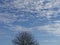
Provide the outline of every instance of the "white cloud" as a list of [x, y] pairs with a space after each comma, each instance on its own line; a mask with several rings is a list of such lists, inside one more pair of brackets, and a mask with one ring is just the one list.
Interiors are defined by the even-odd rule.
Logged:
[[49, 43], [56, 43], [58, 41], [56, 40], [45, 40], [40, 42]]
[[[60, 12], [60, 6], [59, 6], [60, 5], [60, 1], [59, 0], [49, 0], [51, 2], [47, 3], [45, 5], [43, 3], [46, 0], [39, 0], [38, 1], [36, 0], [35, 2], [34, 0], [16, 0], [16, 1], [14, 1], [13, 3], [10, 4], [5, 4], [5, 6], [4, 5], [2, 6], [1, 4], [0, 7], [4, 8], [3, 7], [8, 7], [9, 10], [9, 7], [8, 6], [10, 6], [10, 8], [12, 7], [12, 8], [16, 8], [20, 10], [21, 9], [25, 11], [28, 12], [28, 11], [33, 13], [33, 12], [36, 12], [39, 13], [39, 15], [35, 17], [40, 17], [40, 15], [43, 17], [44, 16], [48, 19], [49, 19], [49, 22], [51, 17], [55, 17], [58, 16], [58, 15], [55, 14], [58, 14]], [[60, 21], [53, 21], [57, 23], [45, 25], [44, 26], [37, 26], [38, 27], [26, 28], [21, 26], [15, 25], [12, 24], [13, 22], [15, 22], [15, 21], [24, 22], [24, 21], [28, 21], [28, 18], [31, 18], [31, 17], [34, 18], [34, 16], [27, 17], [26, 19], [22, 19], [22, 18], [21, 19], [17, 19], [19, 16], [15, 15], [15, 14], [11, 14], [11, 13], [4, 13], [2, 12], [2, 13], [0, 13], [0, 22], [2, 22], [10, 26], [5, 28], [11, 29], [11, 30], [22, 30], [25, 31], [26, 30], [26, 31], [30, 31], [31, 30], [31, 31], [35, 29], [37, 30], [47, 30], [48, 32], [54, 33], [54, 34], [60, 34], [60, 30], [59, 29], [60, 29]], [[52, 9], [57, 7], [59, 10], [56, 11], [52, 10]], [[22, 14], [23, 16], [22, 17], [26, 15]], [[40, 19], [40, 18], [38, 19], [39, 20], [39, 19], [42, 20], [42, 19]], [[32, 10], [34, 9], [35, 11]], [[34, 23], [36, 22], [36, 21]], [[47, 0], [48, 1], [48, 0]], [[53, 4], [54, 3], [54, 4]], [[8, 12], [8, 11], [7, 11]], [[21, 17], [21, 16], [20, 16]], [[45, 18], [44, 18], [45, 19]]]
[[[48, 17], [46, 18], [51, 18], [51, 15], [56, 16], [55, 13], [56, 15], [59, 11], [60, 9], [59, 6], [60, 2], [59, 4], [60, 1], [58, 0], [36, 0], [38, 1], [34, 0], [36, 1], [32, 0], [26, 0], [20, 1], [22, 0], [17, 0], [12, 3], [14, 7], [15, 7], [19, 9], [23, 8], [23, 10], [30, 11], [33, 11], [33, 8], [36, 12], [38, 12], [43, 16]], [[53, 11], [52, 9], [54, 8], [58, 8], [59, 10], [57, 11]], [[44, 2], [46, 1], [49, 2], [45, 4], [42, 2]], [[53, 3], [54, 3], [54, 4], [53, 5]], [[45, 9], [46, 9], [46, 10], [45, 11]], [[42, 10], [44, 11], [41, 11]], [[32, 9], [32, 10], [31, 10], [31, 9]]]
[[12, 15], [14, 14], [4, 13], [0, 13], [0, 22], [2, 22], [6, 24], [14, 22], [16, 20], [16, 16]]
[[60, 20], [55, 20], [57, 21], [52, 21], [55, 23], [60, 23]]
[[46, 30], [48, 32], [53, 33], [59, 35], [60, 35], [60, 23], [56, 23], [54, 24], [50, 24], [43, 26], [39, 26], [35, 27], [35, 29], [40, 30]]
[[16, 25], [11, 25], [10, 23], [9, 27], [4, 27], [7, 28], [13, 31], [34, 31], [38, 30], [36, 31], [44, 30], [50, 33], [52, 33], [56, 35], [60, 35], [60, 23], [53, 23], [55, 24], [50, 24], [42, 26], [39, 26], [28, 28]]
[[[10, 30], [17, 31], [33, 31], [34, 29], [37, 30], [45, 30], [51, 33], [58, 34], [60, 35], [60, 20], [54, 21], [54, 24], [50, 24], [41, 26], [31, 27], [33, 28], [28, 28], [17, 25], [13, 25], [12, 23], [17, 20], [18, 20], [17, 17], [17, 16], [7, 13], [0, 13], [0, 22], [2, 22], [6, 24], [7, 25], [9, 25], [4, 27]], [[24, 21], [25, 21], [25, 19], [23, 20]], [[31, 18], [31, 17], [30, 16], [30, 18]], [[33, 24], [34, 24], [34, 23], [33, 22]], [[21, 20], [21, 21], [22, 21], [22, 20]]]
[[16, 31], [29, 31], [29, 32], [33, 31], [32, 28], [26, 28], [18, 25], [6, 24], [9, 25], [4, 27], [10, 30], [15, 32]]
[[[21, 9], [24, 11], [28, 12], [28, 11], [33, 13], [34, 12], [36, 12], [40, 14], [38, 15], [45, 16], [48, 20], [49, 18], [49, 21], [52, 16], [54, 17], [58, 15], [57, 14], [60, 12], [59, 3], [60, 5], [59, 1], [60, 2], [59, 0], [16, 0], [8, 4], [4, 3], [7, 5], [3, 6], [0, 5], [0, 7], [3, 7], [1, 8], [5, 7], [8, 9], [13, 8], [14, 9], [15, 8], [20, 10]], [[51, 10], [54, 8], [58, 8], [58, 10], [56, 11]], [[42, 2], [44, 2], [46, 1], [49, 2], [45, 4]], [[20, 19], [20, 21], [25, 21], [22, 19]], [[13, 13], [12, 15], [14, 16]], [[9, 15], [11, 15], [10, 13]], [[53, 3], [54, 3], [54, 4], [53, 5]], [[8, 7], [9, 8], [7, 8], [7, 7]], [[35, 11], [33, 11], [33, 10], [34, 10]], [[7, 10], [7, 12], [8, 12], [8, 11]], [[27, 22], [27, 19], [26, 20]]]

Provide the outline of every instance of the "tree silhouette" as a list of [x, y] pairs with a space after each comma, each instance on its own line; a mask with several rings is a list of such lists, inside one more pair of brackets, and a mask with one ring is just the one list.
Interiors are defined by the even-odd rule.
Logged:
[[37, 41], [35, 41], [33, 37], [30, 33], [26, 32], [22, 32], [20, 33], [14, 38], [13, 43], [16, 45], [38, 45]]

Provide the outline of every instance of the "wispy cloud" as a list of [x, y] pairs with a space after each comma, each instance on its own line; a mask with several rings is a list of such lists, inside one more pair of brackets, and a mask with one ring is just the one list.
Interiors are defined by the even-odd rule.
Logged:
[[35, 29], [40, 30], [46, 30], [51, 33], [53, 33], [59, 35], [60, 35], [60, 23], [56, 23], [54, 24], [50, 24], [43, 26], [39, 26], [35, 27]]
[[0, 36], [4, 36], [6, 33], [0, 31]]
[[55, 24], [51, 24], [40, 26], [39, 26], [28, 28], [17, 25], [11, 25], [8, 27], [4, 27], [7, 28], [13, 31], [34, 31], [38, 30], [36, 31], [44, 30], [50, 33], [57, 35], [57, 36], [60, 35], [60, 23], [53, 23]]

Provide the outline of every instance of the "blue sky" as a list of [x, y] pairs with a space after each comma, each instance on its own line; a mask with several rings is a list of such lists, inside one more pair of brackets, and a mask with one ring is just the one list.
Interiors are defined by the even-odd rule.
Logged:
[[26, 31], [31, 32], [39, 43], [39, 45], [60, 45], [60, 0], [0, 0], [0, 45], [13, 45], [12, 41], [14, 37], [17, 33], [17, 32], [21, 31], [20, 32], [22, 31]]

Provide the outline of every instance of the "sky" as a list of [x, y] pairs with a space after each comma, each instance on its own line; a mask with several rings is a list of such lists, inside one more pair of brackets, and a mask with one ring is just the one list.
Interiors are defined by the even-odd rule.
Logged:
[[13, 45], [12, 40], [13, 40], [15, 35], [19, 32], [23, 31], [27, 31], [33, 34], [35, 38], [39, 43], [39, 45], [60, 45], [60, 0], [0, 0], [0, 45]]

